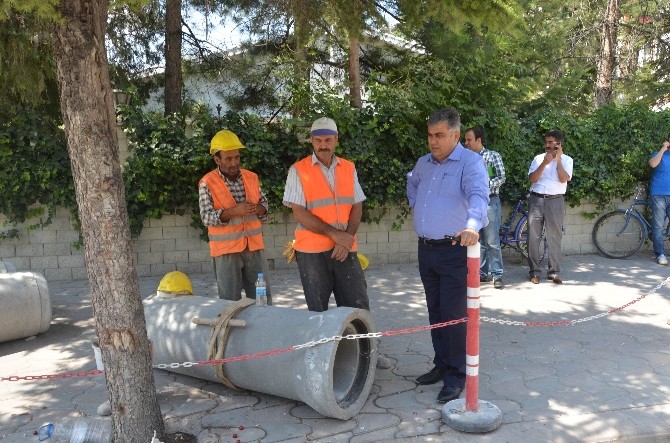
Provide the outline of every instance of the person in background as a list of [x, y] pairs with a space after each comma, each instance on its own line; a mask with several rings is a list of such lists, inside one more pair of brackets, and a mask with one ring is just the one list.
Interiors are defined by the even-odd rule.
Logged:
[[[413, 170], [408, 174], [407, 185], [408, 200], [413, 212], [413, 223], [418, 239], [418, 256], [420, 276], [425, 290], [429, 321], [431, 325], [463, 318], [467, 315], [467, 246], [476, 245], [479, 239], [479, 231], [488, 224], [487, 213], [489, 201], [489, 178], [481, 156], [463, 147], [460, 142], [460, 114], [453, 108], [446, 108], [437, 112], [428, 119], [428, 144], [431, 152], [419, 158]], [[466, 324], [462, 323], [430, 330], [434, 352], [433, 369], [415, 379], [418, 384], [432, 384], [442, 381], [443, 385], [437, 397], [437, 402], [447, 402], [459, 397], [465, 385], [466, 351]]]
[[495, 289], [504, 289], [503, 274], [503, 261], [500, 240], [501, 210], [500, 189], [506, 178], [504, 165], [501, 155], [497, 152], [484, 147], [484, 129], [480, 126], [475, 126], [465, 131], [464, 141], [465, 147], [481, 155], [484, 160], [488, 172], [490, 193], [489, 197], [488, 214], [489, 224], [481, 229], [480, 234], [481, 253], [480, 272], [480, 282], [489, 282], [491, 277]]
[[[327, 310], [331, 294], [335, 295], [335, 305], [370, 310], [365, 277], [357, 255], [356, 233], [361, 222], [363, 203], [366, 197], [359, 183], [355, 165], [351, 162], [335, 155], [339, 134], [335, 121], [325, 116], [314, 121], [311, 127], [311, 141], [313, 152], [290, 167], [282, 203], [291, 208], [297, 222], [294, 245], [302, 286], [309, 311], [323, 312]], [[377, 368], [387, 368], [392, 365], [384, 355], [378, 355]]]
[[661, 265], [667, 265], [668, 261], [664, 245], [664, 226], [666, 217], [670, 217], [670, 155], [667, 153], [670, 146], [670, 135], [668, 140], [664, 141], [659, 151], [653, 153], [648, 163], [653, 170], [650, 185], [649, 197], [652, 214], [652, 236], [653, 250], [656, 257], [656, 262]]
[[561, 247], [565, 207], [564, 196], [567, 189], [567, 183], [571, 180], [573, 171], [573, 159], [563, 153], [562, 144], [564, 140], [563, 134], [558, 130], [552, 130], [544, 135], [545, 153], [535, 156], [529, 168], [528, 176], [531, 184], [530, 189], [528, 223], [528, 258], [530, 281], [534, 284], [538, 284], [540, 280], [540, 252], [542, 231], [545, 230], [546, 234], [548, 253], [548, 269], [547, 278], [557, 284], [561, 284], [560, 267], [562, 252]]
[[235, 134], [228, 130], [221, 130], [211, 139], [210, 150], [217, 167], [202, 178], [199, 183], [199, 205], [201, 220], [208, 229], [209, 243], [220, 298], [235, 301], [241, 299], [241, 292], [243, 288], [247, 297], [255, 298], [255, 283], [259, 273], [263, 273], [266, 280], [267, 305], [272, 305], [267, 262], [264, 255], [264, 244], [262, 232], [262, 222], [267, 219], [268, 209], [268, 201], [261, 188], [258, 176], [249, 170], [240, 168], [240, 150], [245, 148]]

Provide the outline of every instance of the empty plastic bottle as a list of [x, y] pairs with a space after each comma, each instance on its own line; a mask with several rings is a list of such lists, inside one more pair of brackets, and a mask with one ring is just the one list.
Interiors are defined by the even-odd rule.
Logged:
[[258, 277], [256, 283], [256, 306], [263, 307], [267, 306], [266, 284], [263, 273], [258, 273]]
[[66, 419], [58, 423], [49, 423], [39, 428], [38, 433], [38, 440], [56, 443], [107, 443], [111, 442], [112, 436], [112, 430], [111, 421], [103, 419], [93, 418], [77, 418], [75, 419]]

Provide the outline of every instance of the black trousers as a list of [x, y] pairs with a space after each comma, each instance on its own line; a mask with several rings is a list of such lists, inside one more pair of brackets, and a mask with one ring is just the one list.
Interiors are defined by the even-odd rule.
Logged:
[[331, 258], [332, 250], [324, 252], [318, 253], [307, 253], [296, 251], [296, 259], [298, 264], [301, 281], [306, 301], [310, 311], [322, 312], [327, 310], [331, 293], [334, 295], [337, 306], [342, 306], [369, 310], [369, 300], [367, 294], [367, 285], [363, 271], [358, 260], [357, 252], [350, 252], [344, 263]]
[[[460, 319], [467, 316], [467, 248], [459, 245], [449, 245], [429, 246], [419, 241], [418, 254], [420, 275], [425, 291], [430, 325], [453, 320]], [[465, 387], [466, 353], [466, 338], [467, 330], [466, 323], [460, 323], [455, 325], [443, 327], [431, 330], [431, 337], [435, 354], [434, 365], [444, 369], [443, 381], [445, 386]]]

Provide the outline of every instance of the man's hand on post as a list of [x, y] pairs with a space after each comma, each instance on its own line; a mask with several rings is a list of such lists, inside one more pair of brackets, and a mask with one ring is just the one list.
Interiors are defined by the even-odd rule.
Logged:
[[[466, 228], [455, 235], [461, 239], [460, 244], [462, 246], [470, 246], [474, 245], [478, 242], [479, 238], [479, 233], [471, 228]], [[452, 241], [452, 244], [455, 245], [455, 241]]]

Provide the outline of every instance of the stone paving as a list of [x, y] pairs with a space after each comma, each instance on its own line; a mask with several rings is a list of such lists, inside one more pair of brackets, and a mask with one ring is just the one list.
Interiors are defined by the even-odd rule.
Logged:
[[[488, 434], [465, 434], [442, 423], [441, 406], [435, 400], [441, 384], [419, 387], [413, 379], [432, 367], [432, 349], [428, 331], [383, 338], [379, 349], [394, 362], [390, 369], [376, 369], [374, 387], [361, 413], [346, 421], [323, 417], [301, 402], [248, 391], [235, 391], [218, 384], [155, 369], [157, 393], [168, 431], [196, 434], [199, 442], [370, 442], [387, 441], [410, 442], [604, 442], [670, 442], [670, 283], [621, 311], [565, 327], [526, 327], [488, 321], [481, 322], [479, 398], [491, 402], [502, 410], [503, 426]], [[648, 252], [627, 260], [611, 260], [595, 255], [569, 256], [564, 259], [563, 286], [543, 279], [539, 285], [528, 283], [526, 266], [512, 255], [506, 258], [505, 290], [495, 290], [490, 282], [481, 284], [481, 316], [510, 322], [575, 320], [592, 317], [624, 305], [648, 293], [670, 275], [670, 267], [656, 266]], [[96, 369], [91, 342], [96, 339], [86, 281], [50, 283], [54, 321], [48, 331], [36, 337], [0, 343], [0, 376], [53, 374]], [[38, 381], [0, 382], [0, 443], [38, 441], [33, 432], [43, 423], [81, 415], [95, 417], [97, 407], [107, 399], [103, 375]], [[373, 266], [366, 270], [372, 313], [379, 332], [428, 324], [425, 302], [416, 264]], [[275, 306], [306, 309], [296, 267], [270, 273]], [[196, 295], [214, 296], [216, 283], [211, 275], [190, 275]], [[160, 278], [141, 278], [142, 296], [154, 293]]]

